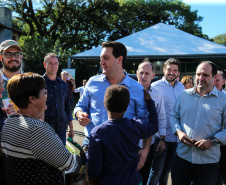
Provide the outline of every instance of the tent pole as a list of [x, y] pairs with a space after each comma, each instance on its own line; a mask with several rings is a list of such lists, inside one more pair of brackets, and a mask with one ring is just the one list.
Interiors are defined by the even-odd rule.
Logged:
[[70, 69], [71, 67], [71, 57], [68, 57], [68, 67], [66, 68]]

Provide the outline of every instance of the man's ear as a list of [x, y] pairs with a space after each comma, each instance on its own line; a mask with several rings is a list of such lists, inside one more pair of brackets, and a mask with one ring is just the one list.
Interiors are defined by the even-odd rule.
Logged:
[[47, 63], [43, 62], [44, 68], [46, 68], [46, 64]]
[[2, 55], [0, 53], [0, 59], [2, 63]]
[[139, 74], [138, 73], [138, 68], [136, 72], [137, 77], [137, 79]]
[[152, 78], [153, 80], [155, 76], [155, 72], [153, 72], [153, 74]]
[[118, 59], [118, 60], [122, 65], [123, 57], [124, 56], [119, 56]]

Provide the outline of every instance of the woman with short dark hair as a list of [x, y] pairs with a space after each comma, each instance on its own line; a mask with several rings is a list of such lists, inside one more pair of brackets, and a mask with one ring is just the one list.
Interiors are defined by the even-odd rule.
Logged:
[[40, 120], [39, 119], [46, 109], [47, 90], [45, 88], [45, 81], [40, 75], [33, 73], [26, 73], [22, 74], [16, 75], [10, 79], [7, 86], [8, 94], [11, 99], [19, 108], [18, 113], [8, 117], [3, 128], [1, 140], [2, 150], [4, 154], [6, 163], [8, 183], [11, 184], [57, 184], [61, 185], [65, 184], [64, 179], [63, 171], [68, 170], [73, 167], [76, 161], [75, 157], [65, 147], [62, 142], [49, 124]]

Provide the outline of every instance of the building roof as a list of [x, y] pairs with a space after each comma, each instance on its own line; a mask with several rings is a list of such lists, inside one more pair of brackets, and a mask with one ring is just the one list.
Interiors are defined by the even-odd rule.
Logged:
[[[225, 61], [224, 67], [226, 67], [226, 47], [193, 35], [186, 32], [180, 30], [172, 26], [161, 23], [152, 26], [131, 35], [125, 37], [116, 41], [123, 43], [127, 47], [127, 51], [128, 59], [134, 59], [147, 57], [155, 59], [166, 59], [170, 57], [184, 58], [188, 58], [217, 59], [218, 63]], [[76, 59], [89, 60], [98, 59], [99, 63], [99, 58], [102, 48], [100, 45], [99, 47], [71, 56], [71, 58]]]

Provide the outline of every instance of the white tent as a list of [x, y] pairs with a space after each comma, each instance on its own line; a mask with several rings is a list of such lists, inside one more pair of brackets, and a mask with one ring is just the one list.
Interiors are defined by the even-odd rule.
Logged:
[[[161, 23], [157, 24], [136, 33], [120, 39], [116, 41], [123, 43], [127, 47], [128, 53], [128, 63], [130, 59], [143, 59], [144, 57], [148, 57], [153, 60], [166, 59], [170, 57], [175, 57], [175, 58], [190, 60], [194, 61], [195, 59], [204, 60], [210, 60], [216, 63], [223, 68], [226, 68], [226, 47], [190, 34], [180, 30], [174, 27]], [[99, 58], [102, 48], [100, 45], [99, 47], [77, 54], [70, 57], [70, 59], [89, 61], [95, 62], [99, 62]]]

